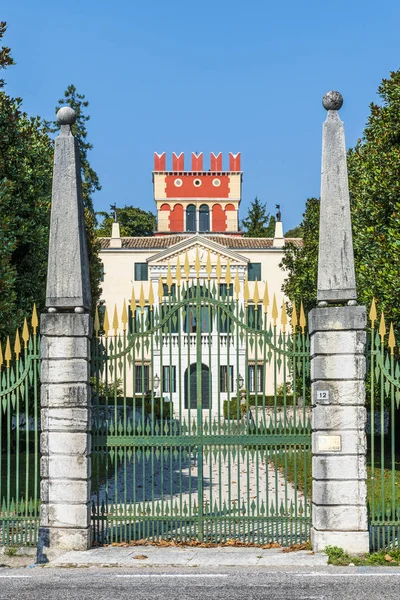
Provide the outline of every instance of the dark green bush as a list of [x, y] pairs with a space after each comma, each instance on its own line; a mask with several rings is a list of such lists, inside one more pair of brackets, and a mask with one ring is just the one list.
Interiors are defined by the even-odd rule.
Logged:
[[[242, 414], [246, 412], [247, 405], [251, 407], [256, 407], [256, 398], [255, 394], [250, 394], [248, 400], [248, 405], [246, 398], [240, 400], [240, 407], [238, 412], [238, 401], [236, 396], [231, 398], [229, 402], [229, 418], [228, 415], [228, 400], [225, 400], [223, 404], [223, 415], [225, 419], [237, 420], [239, 411], [239, 418], [241, 418]], [[273, 407], [275, 404], [275, 399], [273, 395], [265, 396], [265, 407]], [[276, 405], [280, 407], [284, 406], [284, 396], [276, 396]], [[257, 398], [257, 404], [258, 408], [262, 408], [264, 405], [264, 399], [261, 393]], [[289, 407], [293, 405], [293, 396], [286, 396], [286, 406]]]

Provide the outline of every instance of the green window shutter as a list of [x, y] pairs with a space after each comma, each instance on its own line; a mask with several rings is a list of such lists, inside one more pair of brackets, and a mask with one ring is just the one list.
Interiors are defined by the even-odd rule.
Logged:
[[248, 281], [255, 281], [257, 278], [257, 281], [261, 281], [261, 263], [248, 263]]
[[134, 275], [135, 281], [147, 281], [148, 279], [148, 264], [146, 263], [135, 263], [134, 266]]

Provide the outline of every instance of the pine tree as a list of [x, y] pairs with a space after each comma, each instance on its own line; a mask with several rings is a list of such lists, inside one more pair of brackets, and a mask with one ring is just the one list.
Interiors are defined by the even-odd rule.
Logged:
[[274, 237], [275, 225], [275, 218], [268, 213], [266, 203], [261, 202], [257, 196], [254, 201], [250, 205], [247, 216], [246, 218], [242, 220], [242, 226], [244, 230], [244, 237]]

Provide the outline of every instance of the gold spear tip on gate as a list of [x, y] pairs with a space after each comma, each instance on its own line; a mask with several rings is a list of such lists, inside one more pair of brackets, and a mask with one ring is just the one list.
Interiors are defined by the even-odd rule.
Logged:
[[29, 330], [26, 317], [25, 316], [24, 323], [24, 324], [22, 332], [22, 338], [24, 342], [24, 346], [26, 349], [29, 339]]
[[229, 287], [232, 280], [231, 273], [230, 259], [228, 257], [227, 265], [225, 273], [225, 280], [228, 287]]
[[122, 311], [121, 321], [123, 325], [123, 331], [126, 331], [127, 327], [128, 319], [128, 315], [126, 303], [126, 300], [124, 299]]
[[304, 309], [303, 303], [301, 300], [300, 309], [300, 313], [299, 324], [302, 330], [303, 335], [305, 332], [306, 323], [306, 319]]
[[173, 282], [172, 273], [171, 268], [170, 261], [168, 261], [168, 266], [166, 282], [168, 287], [168, 293], [171, 293], [171, 290]]
[[282, 302], [282, 307], [281, 318], [282, 330], [284, 334], [286, 331], [286, 326], [288, 322], [286, 308], [284, 299]]
[[222, 270], [221, 266], [220, 255], [217, 256], [216, 273], [218, 283], [220, 283], [220, 281], [222, 274]]
[[297, 325], [298, 325], [297, 310], [295, 301], [293, 301], [292, 307], [292, 311], [291, 324], [293, 332], [295, 332]]
[[274, 292], [271, 316], [274, 322], [274, 328], [277, 324], [278, 312], [276, 299], [276, 295]]
[[212, 269], [211, 256], [209, 249], [208, 252], [206, 266], [206, 270], [208, 278], [209, 282], [211, 278]]
[[185, 255], [184, 270], [186, 277], [187, 281], [189, 281], [190, 269], [190, 265], [189, 260], [188, 253], [186, 250]]
[[144, 308], [146, 304], [145, 302], [145, 298], [144, 293], [143, 283], [142, 282], [140, 292], [139, 305], [142, 311], [142, 313], [144, 312]]
[[3, 360], [3, 356], [2, 347], [0, 343], [0, 371], [4, 361]]
[[175, 277], [177, 284], [178, 287], [180, 287], [181, 283], [182, 275], [181, 271], [179, 255], [177, 258], [176, 269], [176, 273]]
[[244, 296], [245, 306], [247, 307], [250, 296], [249, 289], [248, 280], [247, 275], [244, 282]]
[[7, 368], [9, 368], [11, 359], [12, 357], [10, 341], [9, 335], [7, 338], [5, 354], [5, 359], [7, 364]]
[[108, 333], [110, 328], [107, 306], [105, 308], [104, 314], [104, 318], [103, 325], [104, 333], [105, 337], [108, 337]]
[[99, 315], [98, 306], [96, 306], [95, 311], [95, 315], [93, 327], [94, 327], [95, 335], [96, 337], [100, 337], [98, 336], [100, 328], [100, 324]]
[[150, 282], [149, 299], [148, 297], [149, 308], [151, 312], [153, 310], [154, 300], [154, 296], [152, 282]]
[[162, 279], [161, 275], [160, 275], [158, 283], [158, 295], [159, 301], [161, 304], [164, 294], [164, 288]]
[[268, 284], [266, 280], [265, 284], [263, 300], [264, 313], [266, 314], [268, 311], [269, 302], [271, 301], [269, 299]]
[[375, 298], [373, 296], [372, 304], [371, 302], [371, 307], [369, 315], [369, 317], [371, 321], [371, 326], [373, 330], [375, 326], [375, 322], [377, 318], [377, 314]]
[[117, 308], [116, 304], [115, 303], [114, 310], [113, 319], [113, 324], [114, 334], [116, 337], [119, 324]]
[[196, 277], [199, 278], [201, 266], [198, 246], [196, 246], [195, 265]]
[[388, 345], [390, 349], [390, 354], [392, 355], [394, 354], [394, 350], [396, 343], [394, 332], [393, 324], [391, 321], [390, 328], [388, 341]]
[[31, 323], [33, 330], [34, 335], [36, 335], [36, 330], [38, 326], [39, 323], [37, 314], [36, 305], [34, 302], [33, 309]]
[[384, 343], [384, 339], [386, 332], [386, 327], [385, 323], [384, 314], [382, 310], [381, 316], [379, 330], [379, 334], [381, 338], [381, 341], [382, 345]]
[[255, 282], [253, 298], [254, 303], [255, 307], [255, 310], [258, 310], [258, 304], [260, 300], [259, 290], [258, 287], [258, 282], [256, 277]]
[[19, 333], [19, 329], [17, 327], [16, 334], [14, 348], [15, 356], [16, 354], [16, 359], [18, 362], [21, 351], [21, 346]]
[[136, 303], [135, 294], [134, 288], [132, 286], [132, 292], [130, 304], [131, 311], [133, 316], [134, 316], [137, 307]]
[[234, 290], [236, 295], [236, 299], [238, 299], [240, 291], [240, 286], [239, 273], [237, 268], [236, 273], [234, 285]]

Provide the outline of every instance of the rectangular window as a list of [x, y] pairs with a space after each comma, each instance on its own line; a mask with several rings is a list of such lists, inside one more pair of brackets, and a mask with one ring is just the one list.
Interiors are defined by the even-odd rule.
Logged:
[[257, 278], [257, 281], [261, 281], [261, 263], [248, 263], [248, 281], [255, 281]]
[[256, 391], [259, 393], [263, 393], [264, 387], [264, 365], [252, 365], [248, 365], [248, 389], [250, 393], [255, 393]]
[[150, 384], [149, 375], [150, 369], [149, 365], [143, 364], [135, 364], [135, 389], [136, 393], [141, 393], [146, 394], [150, 389]]
[[135, 312], [134, 331], [137, 333], [142, 333], [150, 330], [153, 324], [153, 311], [150, 311], [150, 306], [146, 306], [142, 309], [138, 307]]
[[165, 297], [170, 296], [168, 295], [175, 296], [176, 294], [176, 284], [172, 284], [170, 290], [170, 292], [168, 292], [168, 284], [164, 283], [163, 284], [163, 296]]
[[104, 282], [104, 277], [105, 273], [104, 269], [104, 265], [101, 261], [100, 266], [100, 281], [103, 282]]
[[176, 366], [163, 366], [163, 392], [170, 393], [176, 393]]
[[234, 284], [230, 283], [228, 288], [228, 284], [224, 283], [223, 284], [219, 284], [219, 294], [223, 299], [225, 296], [225, 299], [227, 295], [231, 297], [233, 296], [233, 285]]
[[[233, 366], [220, 365], [220, 392], [228, 392], [232, 393], [234, 388], [234, 375]], [[229, 377], [228, 375], [229, 372]]]
[[179, 315], [178, 310], [174, 309], [173, 303], [170, 307], [166, 304], [160, 304], [160, 313], [162, 324], [162, 330], [165, 335], [178, 333], [179, 327]]
[[257, 310], [255, 310], [255, 306], [253, 304], [249, 304], [247, 308], [247, 325], [253, 329], [260, 331], [262, 330], [263, 320], [263, 314], [262, 307], [259, 305]]
[[148, 264], [146, 263], [134, 263], [134, 277], [135, 281], [147, 281], [148, 279]]

